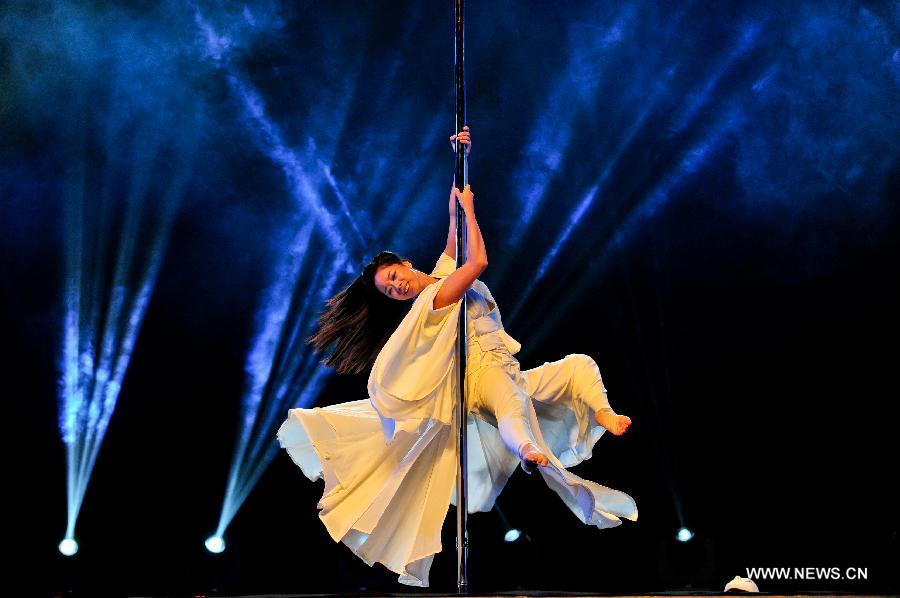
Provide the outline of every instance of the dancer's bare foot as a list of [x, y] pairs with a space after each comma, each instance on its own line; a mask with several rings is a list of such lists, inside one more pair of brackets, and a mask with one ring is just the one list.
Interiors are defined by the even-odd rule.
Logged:
[[632, 422], [629, 416], [622, 415], [618, 415], [611, 409], [606, 408], [597, 411], [594, 417], [597, 422], [607, 430], [616, 436], [624, 434], [629, 428]]
[[549, 462], [548, 458], [533, 445], [529, 443], [523, 451], [523, 460], [530, 463], [540, 466], [546, 466]]

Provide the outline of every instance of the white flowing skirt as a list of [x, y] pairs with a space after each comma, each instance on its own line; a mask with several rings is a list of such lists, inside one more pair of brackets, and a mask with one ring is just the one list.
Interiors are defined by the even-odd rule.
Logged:
[[[368, 399], [319, 408], [292, 409], [277, 434], [279, 442], [310, 480], [325, 479], [324, 493], [318, 504], [321, 519], [334, 540], [343, 542], [368, 565], [379, 562], [399, 575], [400, 584], [427, 586], [432, 557], [441, 550], [440, 532], [450, 504], [455, 504], [456, 438], [452, 425], [435, 420], [401, 422], [392, 441], [386, 444], [379, 416]], [[510, 353], [497, 350], [480, 351], [475, 346], [467, 365], [467, 383], [469, 387], [468, 444], [468, 512], [488, 511], [521, 460], [503, 444], [496, 421], [512, 408], [520, 410], [540, 450], [549, 457], [549, 464], [538, 469], [548, 486], [555, 491], [581, 522], [601, 529], [621, 525], [621, 518], [637, 520], [637, 507], [629, 495], [582, 478], [565, 469], [591, 457], [593, 446], [605, 431], [592, 417], [597, 407], [608, 405], [597, 365], [587, 356], [575, 355], [522, 372]]]

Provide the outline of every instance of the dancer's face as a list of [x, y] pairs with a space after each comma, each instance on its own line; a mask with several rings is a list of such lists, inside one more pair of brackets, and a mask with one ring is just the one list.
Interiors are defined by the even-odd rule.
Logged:
[[390, 298], [397, 300], [406, 300], [416, 297], [422, 290], [419, 279], [414, 271], [410, 262], [405, 261], [400, 264], [390, 264], [382, 266], [377, 270], [374, 279], [376, 288]]

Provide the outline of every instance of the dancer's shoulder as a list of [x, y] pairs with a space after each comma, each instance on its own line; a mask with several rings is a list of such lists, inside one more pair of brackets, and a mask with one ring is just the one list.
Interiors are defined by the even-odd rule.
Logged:
[[444, 278], [450, 275], [456, 268], [456, 261], [457, 260], [443, 252], [437, 261], [434, 269], [430, 275], [437, 278]]

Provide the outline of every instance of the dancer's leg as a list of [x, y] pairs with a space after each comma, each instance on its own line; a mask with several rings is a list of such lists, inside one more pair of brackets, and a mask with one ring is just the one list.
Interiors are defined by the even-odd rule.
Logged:
[[611, 408], [598, 366], [591, 357], [581, 354], [572, 354], [558, 361], [546, 363], [536, 368], [522, 372], [526, 379], [526, 391], [535, 400], [547, 403], [553, 403], [569, 398], [574, 401], [579, 401], [590, 407], [593, 412], [595, 421], [615, 435], [622, 435], [631, 426], [631, 419], [627, 416], [618, 414]]
[[540, 465], [547, 465], [548, 459], [539, 449], [537, 443], [527, 423], [526, 408], [530, 397], [517, 387], [503, 368], [489, 368], [481, 374], [476, 390], [479, 404], [494, 414], [497, 421], [500, 435], [507, 448], [521, 459]]

